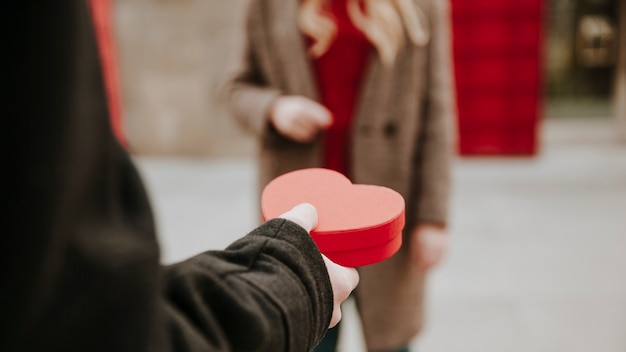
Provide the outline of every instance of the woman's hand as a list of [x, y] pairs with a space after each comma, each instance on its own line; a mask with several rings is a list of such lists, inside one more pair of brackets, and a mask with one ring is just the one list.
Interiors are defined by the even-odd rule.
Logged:
[[281, 96], [276, 99], [270, 111], [270, 120], [278, 132], [284, 136], [298, 142], [305, 143], [311, 141], [318, 133], [318, 132], [327, 128], [332, 124], [332, 117], [330, 111], [320, 104], [308, 98], [300, 96]]
[[429, 270], [441, 261], [448, 247], [449, 239], [444, 226], [433, 224], [421, 224], [414, 227], [411, 236], [411, 253], [420, 271], [425, 272]]
[[[329, 260], [326, 256], [322, 255], [328, 272], [333, 292], [334, 304], [332, 316], [329, 327], [330, 328], [336, 325], [341, 319], [342, 315], [340, 305], [350, 294], [356, 287], [359, 281], [359, 275], [355, 268], [349, 268], [341, 266]], [[317, 225], [317, 212], [315, 207], [307, 202], [294, 207], [294, 208], [278, 217], [289, 220], [299, 225], [309, 232]]]

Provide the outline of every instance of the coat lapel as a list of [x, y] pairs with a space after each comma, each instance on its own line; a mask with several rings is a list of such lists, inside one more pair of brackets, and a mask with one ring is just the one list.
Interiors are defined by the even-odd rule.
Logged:
[[393, 91], [393, 86], [394, 70], [383, 65], [378, 56], [375, 49], [373, 47], [369, 61], [361, 85], [355, 108], [355, 122], [352, 128], [358, 130], [364, 127], [367, 129], [381, 124], [384, 121], [377, 121], [377, 119], [386, 119], [388, 114], [385, 110], [388, 105], [388, 101]]

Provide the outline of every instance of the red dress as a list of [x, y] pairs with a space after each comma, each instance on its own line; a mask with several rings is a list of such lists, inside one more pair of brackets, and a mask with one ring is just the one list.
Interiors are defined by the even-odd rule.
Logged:
[[333, 125], [326, 131], [324, 149], [324, 166], [349, 176], [350, 164], [349, 156], [350, 128], [353, 119], [361, 83], [372, 47], [363, 33], [352, 23], [347, 12], [347, 0], [331, 0], [327, 10], [331, 13], [337, 26], [337, 36], [326, 53], [313, 61], [321, 103], [332, 112]]

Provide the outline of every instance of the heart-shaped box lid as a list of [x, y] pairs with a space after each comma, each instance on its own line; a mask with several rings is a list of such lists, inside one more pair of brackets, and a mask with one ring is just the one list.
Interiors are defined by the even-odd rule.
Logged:
[[336, 171], [320, 168], [312, 168], [298, 170], [281, 175], [270, 182], [263, 191], [261, 199], [262, 214], [265, 220], [277, 217], [297, 205], [306, 202], [313, 204], [318, 212], [318, 226], [310, 233], [321, 252], [337, 263], [348, 266], [359, 266], [371, 264], [386, 259], [395, 253], [401, 244], [401, 234], [404, 226], [405, 204], [401, 195], [393, 190], [381, 186], [354, 184], [345, 176]]

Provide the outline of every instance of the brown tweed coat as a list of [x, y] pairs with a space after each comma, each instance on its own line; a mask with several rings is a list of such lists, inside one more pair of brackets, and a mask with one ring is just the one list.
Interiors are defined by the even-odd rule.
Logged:
[[[421, 222], [446, 223], [450, 183], [450, 164], [453, 151], [453, 123], [455, 119], [455, 109], [448, 0], [413, 0], [427, 16], [431, 37], [427, 45], [419, 47], [407, 41], [392, 67], [384, 67], [374, 49], [359, 96], [351, 136], [351, 180], [356, 183], [381, 185], [394, 189], [404, 196], [407, 204], [407, 230]], [[304, 38], [296, 27], [299, 0], [251, 0], [247, 5], [244, 29], [227, 88], [229, 104], [233, 116], [247, 129], [259, 136], [259, 165], [260, 189], [276, 176], [295, 169], [322, 166], [320, 156], [323, 133], [314, 142], [303, 144], [294, 142], [279, 135], [268, 121], [268, 111], [277, 95], [301, 95], [318, 101], [318, 96], [311, 60], [306, 51]], [[386, 347], [416, 333], [420, 326], [406, 321], [401, 325], [411, 326], [406, 333], [392, 321], [404, 319], [395, 315], [420, 314], [406, 309], [407, 305], [419, 306], [421, 299], [421, 280], [410, 280], [418, 275], [404, 268], [409, 258], [390, 260], [369, 270], [376, 273], [370, 281], [368, 271], [361, 270], [360, 291], [376, 292], [368, 283], [398, 291], [412, 292], [412, 299], [396, 297], [396, 308], [374, 303], [381, 311], [365, 312], [365, 294], [359, 294], [362, 319], [383, 322], [372, 327], [364, 320], [365, 335], [391, 327], [391, 336], [368, 339], [368, 348]], [[413, 289], [389, 282], [379, 276], [392, 269], [398, 276], [392, 280], [416, 282]], [[381, 291], [374, 296], [382, 295], [392, 299], [390, 291]], [[379, 315], [391, 316], [388, 322]]]

